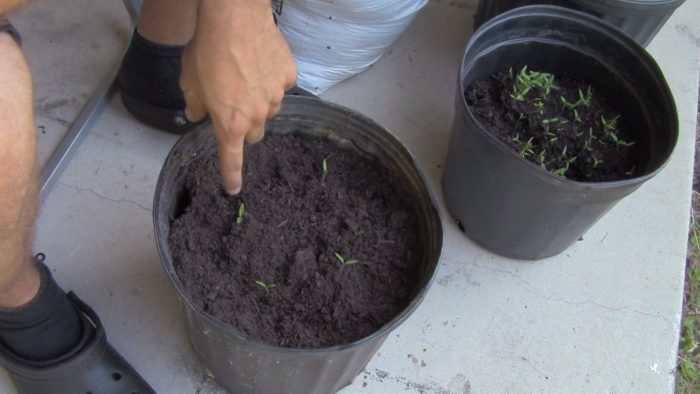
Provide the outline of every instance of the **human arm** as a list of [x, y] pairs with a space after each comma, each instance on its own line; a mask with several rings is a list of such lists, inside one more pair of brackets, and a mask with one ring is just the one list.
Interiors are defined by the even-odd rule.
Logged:
[[199, 120], [209, 113], [217, 136], [220, 166], [225, 190], [230, 194], [238, 194], [242, 186], [243, 142], [257, 142], [263, 137], [265, 120], [279, 111], [284, 91], [293, 86], [296, 78], [296, 67], [284, 37], [274, 24], [270, 0], [200, 0], [194, 37], [186, 47], [183, 57], [180, 83], [187, 103], [186, 114], [191, 121]]

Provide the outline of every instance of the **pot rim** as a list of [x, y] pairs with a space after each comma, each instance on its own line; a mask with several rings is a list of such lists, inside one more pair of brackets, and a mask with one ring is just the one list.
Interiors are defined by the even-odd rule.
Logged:
[[572, 0], [578, 4], [593, 4], [614, 7], [621, 7], [640, 8], [643, 10], [650, 7], [652, 12], [658, 9], [671, 8], [676, 8], [686, 1], [684, 0]]
[[[437, 232], [434, 236], [438, 241], [437, 250], [433, 252], [436, 261], [432, 264], [432, 272], [429, 278], [412, 299], [396, 316], [381, 326], [371, 334], [354, 341], [343, 344], [320, 348], [289, 348], [271, 344], [247, 337], [233, 326], [205, 312], [193, 303], [185, 291], [182, 284], [174, 271], [172, 260], [166, 255], [167, 239], [160, 243], [158, 226], [154, 225], [154, 235], [161, 263], [171, 283], [175, 288], [182, 302], [191, 310], [210, 324], [222, 331], [263, 351], [295, 355], [304, 355], [311, 356], [341, 351], [357, 347], [385, 338], [414, 312], [422, 302], [436, 278], [443, 249], [443, 243], [444, 225], [433, 190], [414, 156], [402, 142], [393, 134], [370, 118], [349, 108], [314, 97], [294, 96], [289, 96], [284, 97], [283, 108], [279, 114], [284, 116], [284, 102], [299, 102], [299, 105], [322, 105], [334, 111], [340, 111], [350, 116], [354, 120], [359, 120], [377, 132], [382, 133], [405, 154], [422, 185], [427, 197], [429, 210], [437, 224]], [[212, 125], [207, 122], [179, 139], [171, 149], [167, 156], [159, 175], [154, 195], [153, 216], [154, 224], [158, 224], [158, 215], [161, 209], [159, 196], [164, 182], [164, 169], [178, 149], [180, 144], [187, 135], [193, 135], [201, 129]]]
[[484, 23], [473, 33], [464, 51], [460, 65], [458, 76], [458, 87], [462, 92], [464, 78], [467, 73], [482, 56], [505, 44], [514, 44], [528, 42], [537, 42], [551, 45], [555, 44], [564, 47], [581, 50], [577, 46], [549, 38], [523, 37], [500, 42], [491, 45], [474, 54], [467, 59], [467, 54], [472, 50], [476, 42], [495, 25], [505, 22], [520, 19], [529, 14], [565, 19], [574, 23], [583, 23], [592, 29], [597, 30], [628, 50], [638, 55], [640, 59], [654, 74], [655, 78], [666, 94], [671, 111], [672, 131], [669, 153], [661, 165], [652, 171], [632, 178], [612, 181], [584, 182], [561, 177], [546, 170], [515, 153], [509, 146], [499, 139], [480, 121], [475, 117], [467, 104], [465, 94], [460, 93], [461, 103], [465, 108], [468, 115], [476, 124], [480, 133], [486, 137], [488, 142], [524, 163], [539, 176], [544, 178], [551, 183], [557, 183], [564, 187], [569, 187], [573, 189], [614, 189], [645, 182], [653, 177], [666, 166], [675, 148], [678, 138], [678, 118], [677, 109], [673, 95], [658, 65], [651, 55], [632, 38], [611, 25], [590, 14], [563, 7], [550, 5], [529, 5], [515, 8], [498, 15]]

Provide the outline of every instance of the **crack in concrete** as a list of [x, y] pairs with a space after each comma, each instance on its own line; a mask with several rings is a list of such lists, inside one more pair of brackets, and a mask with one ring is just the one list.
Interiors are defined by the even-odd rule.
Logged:
[[78, 192], [87, 192], [91, 194], [102, 200], [112, 202], [120, 205], [126, 203], [137, 207], [143, 210], [148, 212], [152, 212], [152, 210], [134, 201], [125, 199], [114, 199], [101, 195], [93, 190], [88, 188], [82, 188], [72, 185], [67, 184], [62, 182], [58, 182], [57, 184], [74, 190]]
[[434, 381], [419, 382], [400, 376], [394, 375], [386, 371], [374, 368], [372, 371], [363, 370], [363, 377], [364, 381], [362, 387], [366, 387], [368, 378], [373, 382], [382, 383], [387, 380], [392, 381], [403, 387], [405, 392], [416, 392], [424, 394], [468, 394], [471, 390], [470, 383], [463, 374], [459, 374], [453, 377], [450, 383], [450, 387], [446, 388]]
[[54, 121], [58, 123], [62, 126], [72, 126], [72, 122], [70, 122], [59, 117], [49, 113], [46, 111], [38, 109], [35, 109], [35, 114], [37, 117], [41, 117], [45, 119], [45, 120]]
[[549, 376], [544, 373], [537, 368], [530, 360], [525, 357], [521, 356], [520, 359], [533, 370], [538, 373], [541, 377], [545, 378], [545, 380], [549, 380]]
[[700, 48], [700, 37], [696, 36], [694, 31], [688, 26], [685, 24], [680, 24], [682, 25], [677, 25], [675, 26], [677, 31], [690, 40], [696, 47]]
[[[475, 268], [481, 269], [508, 275], [516, 279], [528, 288], [529, 292], [537, 298], [542, 299], [547, 301], [560, 302], [570, 305], [579, 306], [589, 304], [612, 312], [627, 311], [648, 317], [659, 318], [666, 322], [669, 326], [674, 327], [674, 324], [666, 317], [658, 313], [650, 313], [642, 311], [626, 306], [614, 307], [598, 303], [590, 299], [583, 301], [572, 301], [559, 297], [543, 295], [541, 290], [533, 286], [518, 275], [510, 271], [506, 270], [482, 266], [473, 262], [472, 264]], [[456, 261], [448, 258], [447, 257], [445, 260]]]

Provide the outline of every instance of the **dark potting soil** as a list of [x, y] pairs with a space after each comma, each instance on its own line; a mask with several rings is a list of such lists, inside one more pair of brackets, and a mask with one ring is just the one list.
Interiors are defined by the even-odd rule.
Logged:
[[406, 307], [416, 291], [421, 250], [418, 241], [418, 224], [402, 186], [397, 184], [395, 175], [377, 163], [349, 149], [342, 149], [328, 139], [298, 135], [269, 135], [262, 142], [245, 148], [244, 187], [240, 196], [232, 197], [223, 193], [216, 157], [203, 157], [188, 169], [186, 184], [188, 204], [181, 215], [172, 221], [169, 242], [177, 275], [195, 304], [212, 315], [231, 325], [250, 338], [285, 347], [302, 348], [318, 348], [347, 343], [371, 334]]
[[[625, 179], [635, 176], [636, 139], [620, 115], [596, 89], [587, 82], [544, 73], [511, 69], [474, 82], [465, 90], [465, 98], [472, 112], [487, 129], [523, 157], [549, 171], [572, 180], [587, 182], [611, 181]], [[536, 82], [548, 77], [554, 85], [547, 89], [547, 82], [540, 86]]]

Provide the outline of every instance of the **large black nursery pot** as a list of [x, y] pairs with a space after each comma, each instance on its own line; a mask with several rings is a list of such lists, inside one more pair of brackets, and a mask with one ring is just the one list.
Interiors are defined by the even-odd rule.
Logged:
[[493, 17], [508, 10], [522, 6], [539, 4], [556, 5], [582, 11], [595, 16], [617, 27], [633, 38], [643, 46], [647, 46], [667, 20], [673, 13], [685, 0], [480, 0], [475, 18], [475, 27], [478, 27]]
[[421, 302], [434, 278], [442, 248], [442, 225], [433, 195], [421, 171], [408, 151], [393, 135], [373, 121], [348, 109], [313, 98], [286, 96], [281, 112], [267, 123], [267, 132], [280, 134], [303, 133], [327, 137], [341, 145], [357, 151], [363, 155], [377, 157], [383, 165], [395, 170], [411, 195], [413, 209], [419, 220], [422, 230], [419, 237], [422, 248], [421, 264], [418, 268], [420, 278], [409, 305], [389, 322], [370, 335], [354, 342], [321, 349], [301, 349], [285, 348], [260, 342], [247, 338], [235, 328], [204, 312], [192, 302], [175, 272], [168, 242], [171, 220], [184, 210], [186, 203], [185, 199], [184, 180], [188, 166], [200, 155], [215, 152], [216, 146], [212, 126], [204, 125], [182, 137], [170, 153], [162, 169], [157, 185], [154, 200], [154, 221], [157, 246], [166, 273], [179, 295], [185, 314], [191, 344], [201, 361], [221, 385], [234, 393], [271, 393], [326, 394], [335, 392], [347, 385], [361, 372], [391, 332], [409, 317]]
[[[442, 181], [447, 208], [469, 237], [487, 249], [507, 257], [532, 260], [556, 255], [566, 249], [622, 198], [627, 196], [660, 171], [670, 157], [678, 136], [678, 121], [674, 100], [660, 69], [650, 55], [629, 37], [613, 27], [587, 14], [555, 6], [528, 6], [509, 11], [489, 21], [477, 30], [466, 47], [459, 75], [454, 124]], [[630, 129], [636, 133], [637, 147], [636, 168], [634, 178], [619, 181], [588, 183], [573, 181], [557, 176], [521, 157], [495, 136], [473, 115], [465, 100], [464, 92], [472, 82], [512, 68], [516, 70], [526, 65], [531, 69], [587, 81], [619, 111]]]

